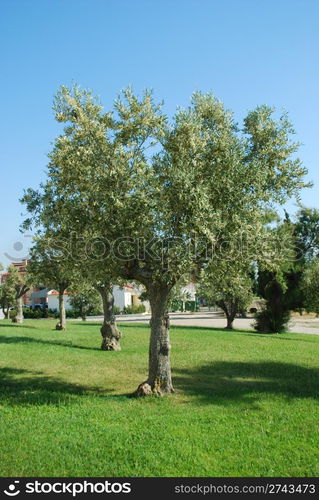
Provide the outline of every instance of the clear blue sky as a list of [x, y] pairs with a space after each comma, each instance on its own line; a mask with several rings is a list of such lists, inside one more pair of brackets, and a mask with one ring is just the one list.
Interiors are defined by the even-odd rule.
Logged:
[[[247, 111], [263, 103], [287, 110], [297, 132], [297, 137], [303, 144], [299, 155], [309, 170], [309, 177], [316, 185], [303, 193], [302, 199], [305, 205], [319, 207], [318, 136], [319, 104], [319, 0], [18, 0], [0, 0], [1, 108], [1, 142], [0, 154], [1, 176], [0, 207], [1, 218], [0, 261], [6, 265], [10, 262], [5, 252], [13, 258], [22, 258], [29, 241], [19, 233], [22, 208], [18, 201], [26, 187], [36, 187], [45, 175], [46, 155], [61, 127], [54, 122], [51, 109], [52, 97], [60, 84], [70, 84], [74, 81], [98, 94], [105, 107], [109, 106], [120, 89], [131, 83], [137, 93], [146, 87], [154, 89], [156, 97], [165, 101], [165, 109], [171, 115], [177, 105], [186, 106], [193, 90], [212, 91], [233, 110], [239, 122]], [[291, 202], [288, 209], [296, 210]]]

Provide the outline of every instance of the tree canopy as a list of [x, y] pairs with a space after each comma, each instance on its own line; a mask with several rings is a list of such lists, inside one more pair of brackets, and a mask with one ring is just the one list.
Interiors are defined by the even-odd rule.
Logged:
[[[169, 356], [170, 346], [167, 308], [171, 289], [182, 276], [189, 272], [196, 272], [222, 252], [223, 246], [237, 242], [240, 234], [252, 235], [256, 244], [251, 259], [259, 257], [264, 245], [264, 213], [276, 203], [283, 203], [306, 185], [303, 179], [306, 170], [295, 155], [299, 145], [291, 139], [293, 129], [285, 114], [276, 119], [274, 110], [266, 106], [261, 106], [248, 113], [240, 130], [231, 112], [211, 94], [194, 93], [188, 109], [178, 109], [172, 120], [165, 115], [161, 106], [155, 104], [151, 93], [147, 90], [140, 99], [128, 88], [115, 101], [113, 110], [105, 112], [91, 92], [82, 89], [62, 87], [55, 99], [54, 108], [57, 121], [65, 123], [64, 132], [57, 138], [50, 154], [47, 180], [38, 191], [28, 190], [23, 199], [31, 216], [26, 222], [26, 227], [35, 222], [39, 232], [57, 237], [68, 233], [82, 238], [82, 250], [88, 247], [86, 241], [98, 241], [106, 251], [98, 256], [99, 266], [112, 270], [113, 277], [139, 281], [146, 286], [152, 309], [149, 376], [136, 392], [140, 395], [173, 391]], [[67, 251], [74, 252], [74, 241]]]

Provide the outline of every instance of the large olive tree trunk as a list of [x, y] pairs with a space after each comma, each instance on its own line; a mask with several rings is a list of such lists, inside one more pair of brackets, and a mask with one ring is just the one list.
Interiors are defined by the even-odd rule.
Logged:
[[169, 332], [170, 324], [168, 312], [168, 304], [170, 288], [166, 286], [160, 285], [158, 286], [153, 286], [148, 290], [152, 314], [150, 326], [151, 326], [151, 332], [149, 350], [149, 371], [148, 378], [144, 383], [140, 384], [135, 393], [136, 396], [145, 396], [154, 394], [161, 395], [165, 393], [174, 393], [171, 376], [170, 353], [170, 343]]
[[21, 296], [16, 299], [16, 304], [17, 312], [16, 316], [12, 319], [12, 322], [19, 324], [22, 324], [24, 319], [23, 313], [23, 309], [22, 296]]
[[117, 351], [121, 350], [120, 342], [121, 334], [117, 327], [114, 312], [114, 299], [112, 291], [112, 285], [106, 286], [99, 286], [98, 290], [101, 295], [103, 306], [103, 313], [104, 317], [103, 324], [100, 330], [101, 331], [102, 339], [101, 349], [105, 351]]
[[56, 325], [56, 330], [65, 330], [66, 328], [66, 314], [64, 297], [64, 293], [66, 289], [64, 286], [60, 286], [59, 289], [59, 299], [58, 297], [59, 303], [59, 321]]

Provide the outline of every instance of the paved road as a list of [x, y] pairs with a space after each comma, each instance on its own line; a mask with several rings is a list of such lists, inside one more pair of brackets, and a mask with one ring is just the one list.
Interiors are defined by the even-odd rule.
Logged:
[[[194, 314], [184, 313], [170, 313], [171, 325], [208, 327], [223, 328], [226, 324], [226, 319], [217, 313], [211, 312], [199, 312]], [[289, 327], [289, 331], [293, 332], [319, 335], [319, 318], [312, 319], [299, 317], [294, 317], [290, 323]], [[150, 319], [150, 314], [140, 314], [138, 315], [119, 315], [116, 317], [118, 322], [139, 322], [148, 323]], [[234, 322], [234, 328], [245, 330], [253, 329], [252, 324], [254, 320], [251, 316], [251, 318], [236, 318]], [[101, 321], [103, 317], [91, 317], [87, 320], [96, 321]]]

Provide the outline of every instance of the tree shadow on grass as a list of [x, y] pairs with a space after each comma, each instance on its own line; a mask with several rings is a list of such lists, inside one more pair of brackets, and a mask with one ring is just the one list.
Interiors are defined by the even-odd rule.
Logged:
[[130, 328], [139, 329], [150, 329], [150, 327], [148, 323], [136, 323], [127, 321], [127, 322], [120, 323], [122, 322], [117, 322], [118, 326], [122, 329]]
[[98, 320], [96, 321], [90, 321], [88, 322], [84, 321], [78, 322], [72, 321], [72, 323], [70, 324], [77, 326], [82, 326], [86, 327], [88, 326], [97, 328], [102, 325], [102, 322]]
[[[171, 332], [183, 330], [188, 330], [194, 332], [198, 331], [213, 332], [218, 332], [225, 335], [229, 335], [233, 333], [241, 333], [246, 334], [244, 333], [251, 334], [255, 332], [249, 330], [238, 330], [234, 329], [232, 330], [228, 330], [223, 327], [200, 326], [180, 325], [171, 325], [170, 330]], [[136, 323], [127, 321], [122, 323], [118, 320], [118, 326], [122, 329], [130, 328], [139, 329], [146, 329], [150, 330], [150, 327], [148, 323]]]
[[57, 341], [53, 340], [45, 340], [38, 338], [23, 336], [0, 336], [0, 344], [23, 343], [32, 343], [48, 345], [79, 349], [88, 350], [100, 351], [102, 352], [100, 348], [96, 347], [92, 347], [79, 345], [71, 343], [67, 341], [63, 342], [58, 340]]
[[201, 330], [206, 331], [210, 331], [222, 333], [226, 335], [229, 335], [233, 333], [237, 334], [238, 333], [253, 333], [253, 331], [251, 330], [231, 329], [233, 330], [226, 329], [226, 321], [224, 326], [215, 327], [211, 326], [200, 326], [178, 325], [171, 325], [171, 329], [174, 330], [182, 330], [180, 329], [187, 330], [196, 331]]
[[[131, 328], [137, 329], [135, 328], [142, 329], [149, 329], [149, 321], [145, 322], [141, 322], [137, 323], [129, 321], [121, 322], [122, 321], [117, 321], [117, 326], [121, 329]], [[101, 326], [103, 322], [99, 322], [91, 321], [87, 323], [73, 323], [74, 325], [88, 327], [86, 326], [93, 327], [93, 326], [96, 328]]]
[[4, 367], [0, 369], [0, 404], [4, 406], [23, 406], [30, 405], [39, 406], [43, 405], [58, 406], [68, 405], [76, 402], [77, 398], [92, 393], [97, 396], [104, 396], [113, 390], [103, 389], [95, 387], [83, 386], [66, 382], [57, 378], [46, 376], [41, 372]]
[[199, 396], [198, 404], [204, 403], [225, 405], [236, 403], [257, 403], [265, 394], [282, 395], [288, 399], [299, 398], [319, 398], [319, 369], [309, 368], [298, 365], [270, 361], [249, 363], [220, 361], [192, 369], [174, 369], [174, 386], [187, 394]]
[[[223, 327], [200, 326], [178, 325], [171, 325], [170, 331], [179, 330], [201, 331], [201, 330], [209, 332], [215, 331], [223, 334], [228, 335], [232, 333], [245, 333], [250, 334], [255, 333], [251, 330], [237, 330], [239, 329], [228, 330]], [[149, 320], [142, 322], [138, 322], [128, 321], [122, 322], [118, 319], [117, 324], [120, 329], [139, 329], [150, 330]], [[73, 323], [79, 326], [97, 326], [96, 322], [91, 322], [89, 323]], [[99, 325], [103, 323], [98, 323]]]
[[[303, 334], [299, 334], [294, 332], [285, 332], [284, 337], [282, 334], [274, 333], [267, 333], [251, 332], [247, 331], [247, 332], [242, 331], [238, 333], [240, 333], [246, 336], [265, 339], [270, 338], [268, 339], [274, 340], [295, 342], [318, 343], [319, 338], [318, 340], [314, 340], [314, 335]], [[299, 335], [303, 335], [303, 338], [298, 338]], [[285, 335], [289, 334], [290, 336], [288, 337]]]
[[[171, 325], [170, 327], [170, 331], [179, 330], [189, 330], [196, 331], [200, 330], [213, 331], [219, 331], [220, 333], [224, 333], [227, 334], [231, 331], [227, 330], [226, 329], [225, 331], [223, 327], [206, 327], [198, 326], [178, 325]], [[150, 330], [150, 326], [148, 322], [142, 323], [136, 323], [128, 321], [121, 323], [119, 320], [118, 325], [121, 329], [130, 329], [134, 328], [135, 329], [139, 329]], [[237, 329], [230, 332], [238, 333]]]
[[5, 323], [5, 324], [0, 322], [0, 327], [11, 328], [18, 328], [25, 329], [23, 328], [32, 329], [36, 329], [36, 327], [31, 325], [25, 325], [24, 323], [20, 324], [12, 323]]

